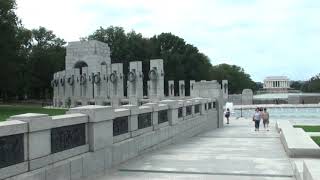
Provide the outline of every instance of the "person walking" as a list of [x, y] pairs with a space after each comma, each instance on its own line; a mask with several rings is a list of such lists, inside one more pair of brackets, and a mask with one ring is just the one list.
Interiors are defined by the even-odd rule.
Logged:
[[269, 130], [269, 113], [268, 113], [266, 108], [264, 108], [264, 110], [262, 114], [263, 123], [264, 127], [265, 130], [266, 128], [268, 132]]
[[259, 108], [256, 108], [255, 112], [253, 116], [253, 120], [255, 123], [255, 131], [259, 131], [259, 127], [261, 118], [261, 113]]
[[225, 116], [227, 120], [227, 124], [229, 124], [230, 111], [228, 107], [225, 113]]

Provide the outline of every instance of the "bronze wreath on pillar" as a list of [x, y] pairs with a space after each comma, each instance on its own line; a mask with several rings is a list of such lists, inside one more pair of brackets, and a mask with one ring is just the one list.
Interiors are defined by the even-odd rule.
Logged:
[[116, 72], [114, 72], [110, 74], [110, 80], [113, 84], [114, 83], [117, 81], [117, 76]]
[[63, 86], [65, 85], [65, 78], [64, 77], [60, 79], [60, 83], [62, 87]]
[[95, 84], [99, 84], [101, 81], [100, 73], [97, 74], [96, 74], [93, 76], [93, 80]]
[[136, 73], [134, 71], [130, 71], [128, 74], [128, 78], [129, 82], [134, 82], [136, 79]]
[[86, 83], [86, 75], [84, 72], [84, 74], [80, 76], [80, 84], [83, 85]]
[[158, 77], [157, 70], [154, 66], [153, 69], [152, 68], [149, 72], [149, 76], [150, 80], [156, 80]]
[[70, 76], [67, 80], [68, 83], [71, 87], [74, 83], [74, 75]]

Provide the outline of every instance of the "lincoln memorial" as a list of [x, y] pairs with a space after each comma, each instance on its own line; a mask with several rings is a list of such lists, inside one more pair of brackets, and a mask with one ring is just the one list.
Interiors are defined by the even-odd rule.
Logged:
[[264, 81], [264, 87], [263, 85], [264, 90], [266, 90], [270, 92], [287, 92], [290, 87], [290, 83], [288, 77], [284, 76], [268, 76], [270, 77], [266, 77]]

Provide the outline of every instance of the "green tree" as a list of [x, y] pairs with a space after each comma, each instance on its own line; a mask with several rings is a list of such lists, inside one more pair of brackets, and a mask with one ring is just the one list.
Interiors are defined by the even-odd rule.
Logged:
[[53, 74], [58, 71], [64, 69], [65, 55], [65, 47], [63, 46], [67, 43], [62, 39], [58, 38], [53, 32], [43, 27], [38, 28], [40, 29], [32, 29], [32, 40], [31, 52], [30, 52], [26, 67], [27, 67], [27, 76], [28, 82], [27, 87], [29, 95], [34, 98], [45, 98], [48, 96], [48, 92], [51, 92], [50, 83], [53, 77]]
[[159, 35], [156, 35], [151, 38], [145, 38], [139, 33], [132, 31], [126, 34], [122, 27], [110, 27], [105, 29], [101, 27], [85, 39], [94, 40], [98, 40], [106, 43], [110, 46], [112, 62], [120, 62], [124, 64], [124, 72], [126, 75], [130, 61], [142, 61], [143, 63], [144, 78], [145, 84], [148, 79], [147, 75], [149, 70], [149, 59], [164, 59], [165, 80], [173, 79], [174, 80], [180, 80], [184, 79], [187, 80], [194, 79], [196, 80], [209, 79], [211, 65], [208, 57], [201, 53], [200, 53], [198, 49], [192, 45], [188, 44], [181, 38], [170, 33], [163, 33]]
[[16, 7], [16, 3], [15, 0], [1, 0], [0, 3], [0, 91], [1, 95], [4, 100], [8, 99], [8, 97], [16, 92], [18, 81], [16, 74], [18, 71], [17, 65], [19, 64], [17, 56], [19, 49], [19, 43], [16, 37], [18, 30], [19, 26], [19, 22], [17, 17], [14, 11]]
[[292, 88], [296, 90], [302, 90], [305, 83], [301, 81], [293, 81], [290, 86]]
[[215, 79], [221, 82], [221, 81], [225, 79], [228, 80], [229, 86], [229, 93], [232, 94], [237, 94], [242, 93], [242, 90], [247, 88], [255, 90], [256, 88], [256, 83], [252, 81], [249, 74], [245, 73], [244, 69], [238, 66], [234, 65], [222, 64], [221, 64], [214, 66], [212, 69], [211, 76], [212, 74], [212, 79]]
[[317, 75], [316, 75], [313, 77], [308, 81], [307, 81], [303, 87], [303, 91], [308, 92], [320, 92], [320, 73]]

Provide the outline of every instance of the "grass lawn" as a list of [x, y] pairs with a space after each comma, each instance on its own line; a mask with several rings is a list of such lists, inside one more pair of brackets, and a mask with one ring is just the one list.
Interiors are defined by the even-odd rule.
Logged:
[[320, 136], [314, 136], [316, 137], [311, 137], [320, 147]]
[[297, 128], [301, 128], [306, 132], [320, 132], [320, 126], [308, 126], [296, 125], [293, 127]]
[[47, 114], [51, 116], [55, 115], [59, 115], [64, 114], [68, 110], [62, 109], [45, 109], [40, 106], [24, 105], [11, 105], [5, 106], [7, 105], [1, 105], [0, 108], [0, 121], [3, 121], [10, 117], [10, 116], [15, 115], [26, 113], [38, 113]]

